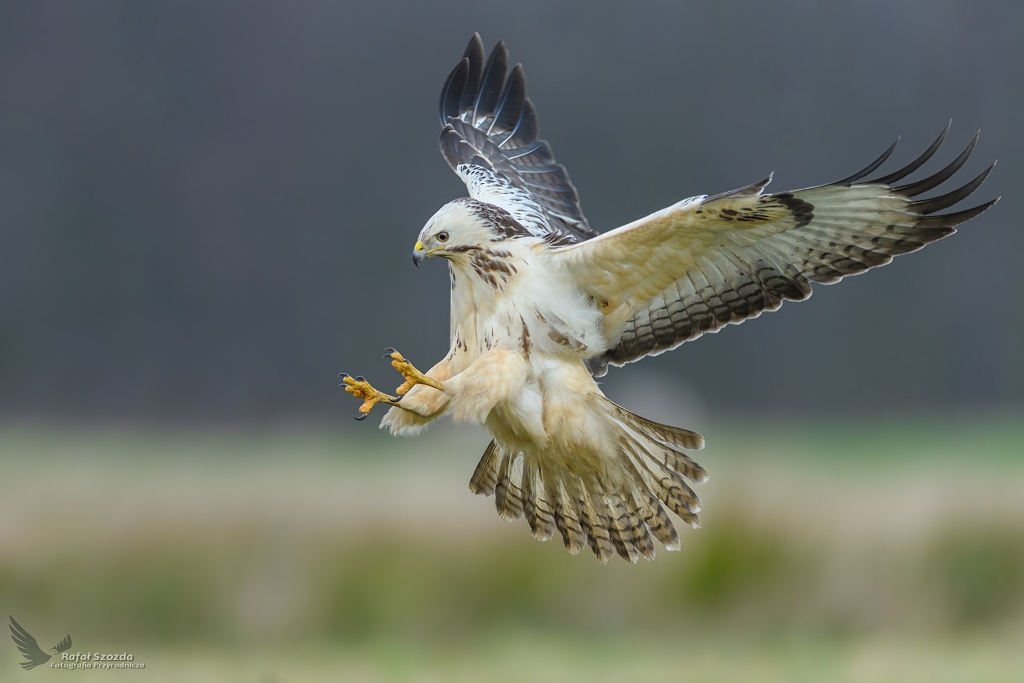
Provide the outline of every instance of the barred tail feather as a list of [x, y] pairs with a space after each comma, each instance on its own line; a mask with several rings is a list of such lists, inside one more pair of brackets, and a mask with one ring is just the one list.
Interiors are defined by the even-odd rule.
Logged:
[[[615, 492], [612, 502], [614, 503], [620, 525], [629, 532], [629, 543], [640, 555], [649, 560], [653, 560], [655, 556], [655, 549], [649, 532], [645, 524], [642, 520], [641, 508], [632, 502], [632, 491], [627, 491], [625, 496]], [[630, 561], [635, 563], [638, 558], [630, 552]]]
[[594, 497], [581, 479], [578, 489], [579, 501], [581, 512], [581, 524], [593, 553], [602, 564], [606, 564], [615, 550], [610, 531], [607, 517], [599, 514], [594, 502]]
[[628, 562], [655, 558], [654, 538], [671, 552], [680, 549], [680, 539], [666, 509], [672, 511], [688, 525], [699, 529], [702, 503], [688, 482], [700, 484], [708, 479], [707, 472], [682, 450], [703, 448], [703, 438], [694, 432], [646, 420], [602, 398], [593, 407], [607, 419], [614, 457], [595, 452], [593, 462], [604, 462], [600, 469], [581, 470], [580, 454], [556, 452], [530, 453], [505, 449], [494, 440], [489, 443], [471, 479], [469, 488], [476, 494], [494, 495], [498, 515], [511, 521], [525, 516], [534, 537], [547, 542], [557, 531], [570, 554], [577, 554], [587, 545], [602, 564], [616, 554]]
[[605, 401], [614, 412], [618, 418], [649, 436], [665, 444], [672, 445], [682, 448], [693, 450], [700, 450], [704, 448], [705, 442], [703, 436], [692, 431], [652, 421], [630, 412], [605, 398]]
[[501, 453], [496, 441], [491, 440], [486, 449], [471, 478], [469, 485], [470, 490], [475, 494], [489, 496], [495, 494], [495, 487], [497, 483], [501, 457]]
[[680, 539], [667, 513], [656, 496], [646, 490], [642, 492], [638, 490], [633, 493], [637, 498], [642, 500], [643, 519], [650, 531], [668, 551], [680, 551]]
[[667, 466], [660, 460], [651, 456], [642, 444], [627, 435], [624, 437], [623, 448], [632, 458], [632, 463], [638, 466], [637, 474], [657, 496], [664, 503], [674, 512], [694, 528], [700, 528], [698, 514], [702, 509], [702, 503], [680, 473]]
[[563, 482], [559, 481], [558, 488], [557, 503], [555, 509], [555, 520], [556, 526], [563, 539], [564, 547], [573, 555], [579, 554], [587, 542], [587, 537], [581, 524], [581, 517], [567, 491]]
[[682, 450], [701, 450], [704, 446], [704, 439], [700, 434], [687, 430], [651, 421], [628, 411], [607, 400], [618, 424], [644, 441], [654, 442], [656, 448], [648, 449], [648, 456], [659, 461], [660, 464], [690, 479], [700, 485], [708, 480], [708, 473]]
[[554, 508], [547, 496], [547, 491], [539, 467], [532, 458], [524, 459], [522, 486], [524, 502], [524, 512], [535, 538], [544, 542], [552, 538], [556, 527], [554, 515]]
[[503, 452], [495, 489], [495, 503], [498, 514], [508, 520], [518, 519], [523, 515], [524, 509], [523, 493], [521, 488], [522, 466], [522, 455]]
[[619, 505], [614, 492], [603, 497], [608, 524], [609, 534], [617, 554], [625, 561], [635, 564], [639, 558], [639, 554], [632, 542], [632, 533], [628, 526], [628, 517], [624, 509]]

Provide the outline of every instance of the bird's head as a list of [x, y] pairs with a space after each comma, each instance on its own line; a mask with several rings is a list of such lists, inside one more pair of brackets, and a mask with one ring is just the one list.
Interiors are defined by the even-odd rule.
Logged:
[[515, 221], [508, 212], [494, 205], [468, 198], [460, 198], [446, 204], [431, 217], [421, 231], [413, 251], [413, 261], [417, 266], [426, 258], [440, 256], [456, 262], [470, 254], [495, 242], [512, 236], [518, 232], [528, 235], [524, 228]]

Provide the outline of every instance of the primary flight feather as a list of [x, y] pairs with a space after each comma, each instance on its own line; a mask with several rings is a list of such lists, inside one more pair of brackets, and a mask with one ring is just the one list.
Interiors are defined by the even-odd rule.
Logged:
[[862, 171], [833, 184], [778, 194], [763, 193], [770, 179], [712, 197], [693, 197], [602, 235], [591, 229], [565, 168], [556, 162], [547, 142], [539, 139], [536, 110], [527, 96], [521, 64], [509, 71], [507, 49], [500, 41], [485, 62], [482, 42], [476, 34], [446, 81], [440, 97], [441, 152], [468, 188], [469, 196], [447, 203], [426, 223], [413, 250], [414, 263], [435, 255], [448, 259], [451, 282], [451, 347], [446, 357], [424, 374], [391, 348], [388, 355], [405, 380], [393, 397], [343, 373], [346, 390], [362, 400], [360, 420], [379, 402], [392, 406], [381, 424], [395, 434], [414, 434], [441, 415], [482, 425], [493, 437], [469, 483], [474, 493], [494, 495], [498, 513], [509, 520], [525, 516], [535, 537], [547, 541], [557, 532], [574, 555], [588, 545], [602, 563], [615, 554], [631, 562], [655, 556], [654, 538], [671, 551], [680, 543], [666, 508], [693, 527], [699, 527], [700, 500], [690, 485], [706, 482], [707, 472], [687, 454], [705, 444], [700, 434], [647, 420], [608, 401], [595, 381], [607, 368], [666, 351], [704, 334], [811, 295], [811, 282], [830, 283], [881, 265], [955, 232], [955, 226], [986, 211], [995, 201], [940, 215], [978, 189], [993, 167], [964, 186], [935, 198], [917, 199], [952, 176], [969, 158], [978, 137], [949, 165], [919, 182], [895, 185], [932, 158], [949, 128], [911, 164], [880, 178], [864, 180], [885, 162], [894, 146]]

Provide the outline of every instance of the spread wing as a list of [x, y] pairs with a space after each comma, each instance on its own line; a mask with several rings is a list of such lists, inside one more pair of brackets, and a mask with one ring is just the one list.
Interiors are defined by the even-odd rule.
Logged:
[[582, 213], [577, 192], [563, 166], [556, 163], [548, 142], [538, 139], [538, 123], [534, 105], [526, 95], [526, 85], [522, 67], [518, 64], [507, 74], [508, 52], [503, 42], [497, 44], [485, 62], [482, 40], [475, 33], [460, 62], [448, 76], [440, 96], [440, 120], [443, 128], [439, 142], [444, 158], [466, 183], [471, 197], [504, 208], [531, 232], [555, 243], [568, 243], [597, 236]]
[[964, 186], [932, 199], [913, 199], [946, 181], [968, 160], [978, 138], [951, 164], [917, 183], [893, 186], [926, 162], [938, 149], [949, 126], [926, 151], [903, 169], [874, 180], [861, 180], [886, 161], [895, 144], [870, 166], [842, 181], [814, 188], [778, 194], [762, 194], [770, 179], [715, 197], [694, 197], [586, 242], [554, 250], [582, 290], [599, 302], [605, 314], [604, 329], [611, 349], [589, 363], [595, 374], [604, 374], [607, 364], [620, 365], [666, 351], [701, 335], [780, 307], [784, 300], [803, 300], [811, 295], [811, 282], [829, 284], [890, 262], [896, 256], [908, 253], [955, 232], [955, 226], [979, 215], [995, 203], [996, 199], [961, 212], [933, 215], [965, 199], [982, 184], [992, 167]]
[[53, 648], [54, 650], [59, 653], [67, 651], [72, 645], [72, 640], [69, 634]]
[[30, 634], [11, 616], [9, 616], [11, 633], [18, 650], [23, 654], [27, 661], [20, 663], [22, 667], [27, 670], [31, 669], [51, 659], [51, 656], [41, 650], [37, 643], [36, 639]]

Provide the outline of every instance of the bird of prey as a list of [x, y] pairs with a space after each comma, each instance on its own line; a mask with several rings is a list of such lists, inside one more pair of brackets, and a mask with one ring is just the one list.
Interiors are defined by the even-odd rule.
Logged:
[[587, 544], [603, 564], [615, 553], [629, 562], [655, 557], [654, 537], [668, 550], [678, 550], [680, 541], [666, 508], [696, 529], [701, 502], [689, 483], [703, 484], [709, 475], [688, 453], [705, 445], [701, 434], [644, 419], [607, 400], [594, 378], [617, 366], [667, 351], [695, 338], [811, 296], [811, 283], [829, 284], [878, 266], [955, 232], [954, 227], [981, 214], [998, 200], [950, 213], [936, 213], [957, 204], [980, 187], [992, 168], [958, 189], [926, 200], [918, 197], [946, 181], [968, 160], [978, 137], [949, 165], [919, 181], [897, 184], [932, 158], [950, 127], [920, 156], [899, 170], [868, 180], [890, 155], [895, 144], [863, 170], [836, 182], [791, 192], [765, 193], [770, 178], [720, 195], [692, 197], [601, 235], [589, 225], [565, 168], [556, 162], [548, 143], [538, 138], [537, 112], [527, 93], [521, 64], [508, 71], [508, 50], [500, 41], [486, 60], [479, 35], [473, 36], [462, 58], [445, 81], [440, 97], [441, 153], [466, 184], [469, 196], [446, 203], [421, 229], [412, 254], [415, 265], [432, 256], [447, 259], [451, 286], [450, 351], [424, 374], [392, 348], [387, 356], [405, 380], [394, 396], [378, 391], [362, 378], [341, 373], [346, 391], [361, 399], [360, 420], [379, 402], [391, 406], [380, 425], [397, 435], [414, 434], [441, 415], [482, 425], [493, 437], [469, 482], [474, 494], [494, 495], [498, 513], [509, 520], [525, 516], [535, 538], [548, 541], [557, 531], [573, 555]]
[[[29, 670], [50, 660], [51, 656], [42, 650], [38, 645], [36, 639], [23, 628], [13, 617], [9, 615], [10, 623], [9, 627], [14, 641], [18, 649], [24, 656], [27, 661], [19, 663], [25, 670]], [[60, 653], [68, 650], [72, 644], [71, 636], [68, 635], [50, 650], [55, 653]]]

